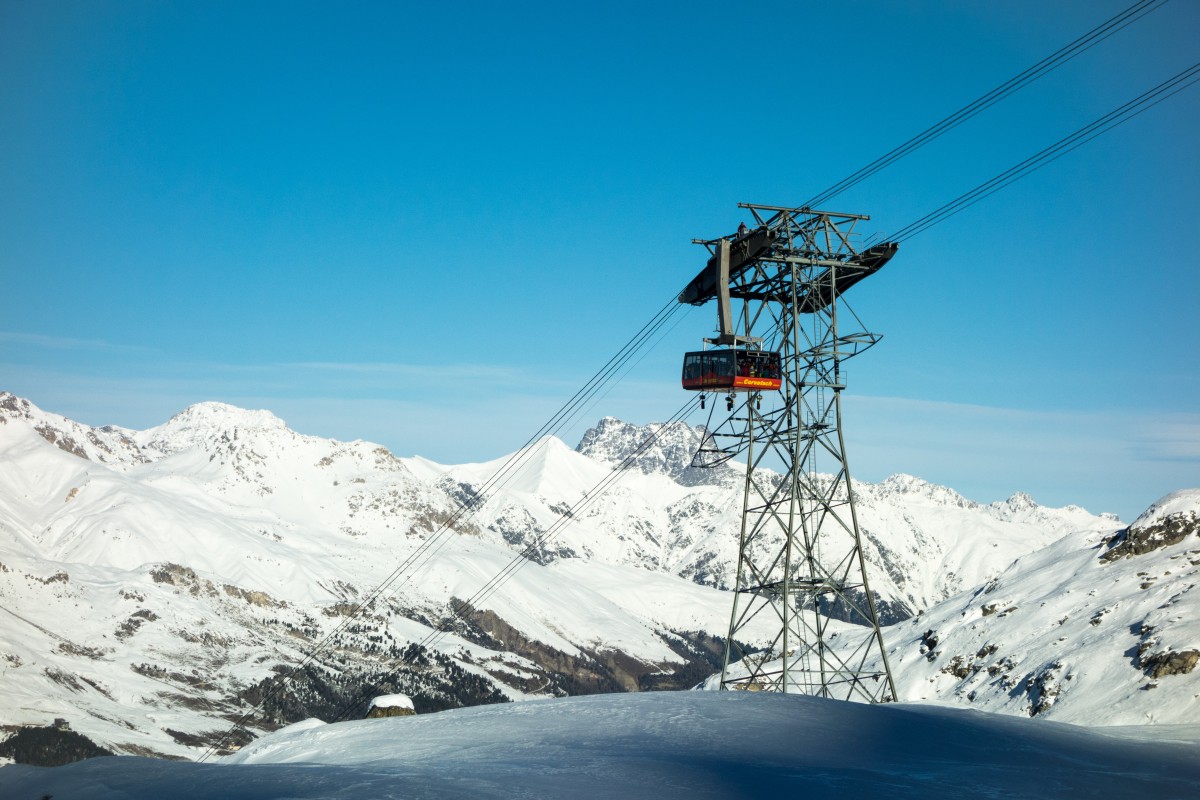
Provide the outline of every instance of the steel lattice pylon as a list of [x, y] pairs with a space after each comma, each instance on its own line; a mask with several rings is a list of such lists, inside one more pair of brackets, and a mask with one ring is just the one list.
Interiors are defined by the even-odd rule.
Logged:
[[[694, 463], [711, 467], [740, 454], [747, 462], [736, 583], [721, 684], [723, 689], [768, 690], [874, 702], [893, 700], [896, 694], [867, 577], [842, 430], [841, 393], [845, 387], [844, 361], [875, 344], [880, 338], [866, 331], [841, 296], [849, 287], [881, 268], [897, 249], [891, 242], [860, 250], [853, 245], [853, 228], [865, 216], [739, 203], [751, 213], [758, 226], [724, 239], [702, 241], [714, 256], [679, 299], [699, 306], [712, 297], [733, 305], [734, 313], [724, 310], [722, 337], [711, 341], [780, 352], [783, 380], [781, 391], [730, 395], [734, 413], [708, 436]], [[767, 649], [743, 652], [741, 640], [752, 640], [751, 625], [761, 634], [764, 616], [777, 632]], [[730, 292], [723, 300], [721, 285], [727, 283]]]

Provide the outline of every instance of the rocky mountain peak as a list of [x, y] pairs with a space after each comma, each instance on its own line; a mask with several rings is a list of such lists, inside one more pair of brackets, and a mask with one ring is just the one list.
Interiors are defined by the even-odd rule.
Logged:
[[166, 454], [177, 452], [224, 438], [236, 438], [243, 433], [249, 434], [266, 433], [270, 434], [287, 433], [289, 429], [284, 421], [267, 410], [250, 410], [219, 402], [208, 401], [192, 405], [175, 415], [164, 424], [144, 431], [137, 435], [138, 442], [144, 448]]
[[876, 486], [876, 490], [880, 497], [901, 496], [909, 498], [921, 498], [935, 505], [942, 505], [960, 508], [978, 508], [977, 503], [964, 497], [948, 487], [933, 484], [925, 480], [908, 474], [898, 473], [890, 476]]
[[30, 402], [7, 391], [0, 391], [0, 415], [7, 417], [27, 417], [32, 406]]
[[[633, 458], [632, 467], [645, 474], [662, 474], [686, 485], [717, 483], [728, 468], [698, 469], [691, 466], [692, 459], [706, 436], [706, 430], [701, 426], [691, 426], [683, 422], [636, 425], [611, 417], [604, 417], [596, 425], [585, 432], [575, 451], [616, 468]], [[646, 444], [652, 437], [654, 442]]]
[[1186, 489], [1173, 492], [1161, 498], [1147, 508], [1134, 522], [1131, 527], [1136, 529], [1147, 527], [1165, 518], [1181, 515], [1194, 516], [1200, 509], [1200, 488]]
[[79, 423], [57, 414], [47, 412], [25, 399], [3, 390], [0, 394], [0, 425], [11, 421], [28, 426], [44, 439], [64, 451], [80, 458], [114, 466], [128, 465], [146, 460], [130, 436], [130, 431], [114, 426], [95, 428]]

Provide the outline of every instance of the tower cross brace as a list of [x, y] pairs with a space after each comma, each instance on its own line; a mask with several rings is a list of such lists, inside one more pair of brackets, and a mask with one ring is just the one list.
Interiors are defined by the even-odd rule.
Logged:
[[[730, 417], [708, 434], [693, 464], [712, 467], [740, 454], [746, 462], [736, 581], [721, 682], [722, 689], [767, 690], [882, 703], [897, 698], [882, 638], [874, 595], [870, 589], [844, 441], [841, 397], [846, 385], [843, 362], [879, 342], [880, 336], [867, 332], [841, 297], [847, 289], [880, 269], [897, 252], [895, 242], [859, 249], [854, 228], [866, 216], [742, 203], [757, 224], [733, 236], [704, 242], [713, 258], [680, 296], [680, 302], [698, 305], [717, 298], [721, 325], [720, 341], [779, 351], [783, 381], [779, 392], [741, 393]], [[772, 633], [765, 647], [745, 646], [765, 629]]]

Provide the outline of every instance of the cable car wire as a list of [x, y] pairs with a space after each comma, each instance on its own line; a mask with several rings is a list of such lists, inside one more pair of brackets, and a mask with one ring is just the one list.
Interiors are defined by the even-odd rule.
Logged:
[[1200, 81], [1200, 63], [1197, 63], [1021, 162], [897, 231], [890, 237], [892, 241], [902, 242], [951, 217], [1014, 182], [1032, 173], [1101, 135], [1108, 132]]
[[922, 146], [955, 128], [1010, 95], [1066, 63], [1087, 50], [1162, 6], [1168, 0], [1141, 0], [1059, 50], [945, 118], [809, 200], [802, 207], [814, 208], [863, 181]]
[[532, 452], [530, 445], [547, 435], [554, 435], [578, 415], [578, 411], [591, 401], [638, 352], [644, 350], [646, 343], [655, 337], [681, 308], [674, 298], [665, 305], [540, 428], [516, 451], [504, 463], [474, 495], [459, 506], [435, 532], [401, 562], [383, 581], [356, 603], [343, 620], [306, 652], [303, 659], [272, 684], [258, 704], [238, 718], [222, 739], [210, 746], [198, 761], [204, 762], [226, 743], [233, 732], [240, 728], [271, 699], [326, 650], [335, 638], [367, 609], [392, 592], [400, 578], [408, 572], [408, 580], [429, 562], [444, 546], [453, 527], [479, 509], [486, 500], [488, 493], [503, 486], [514, 477]]
[[[536, 536], [500, 570], [467, 600], [451, 600], [449, 613], [417, 646], [426, 650], [434, 648], [449, 631], [455, 620], [465, 620], [465, 615], [489, 598], [531, 561], [535, 554], [591, 505], [606, 494], [615, 484], [659, 438], [663, 431], [685, 418], [693, 411], [698, 400], [691, 396], [668, 420], [649, 433], [623, 460], [592, 487], [546, 530]], [[365, 700], [365, 693], [360, 693], [358, 697], [345, 704], [334, 721], [340, 721]]]
[[[530, 562], [532, 556], [566, 527], [572, 523], [576, 517], [599, 499], [632, 467], [645, 452], [657, 442], [662, 433], [691, 413], [698, 400], [692, 396], [666, 422], [660, 423], [656, 429], [648, 433], [634, 450], [590, 489], [546, 530], [532, 539], [508, 564], [469, 599], [461, 602], [453, 613], [455, 617], [461, 618], [461, 610], [486, 600], [519, 570]], [[447, 629], [443, 623], [421, 644], [428, 646], [440, 639]]]

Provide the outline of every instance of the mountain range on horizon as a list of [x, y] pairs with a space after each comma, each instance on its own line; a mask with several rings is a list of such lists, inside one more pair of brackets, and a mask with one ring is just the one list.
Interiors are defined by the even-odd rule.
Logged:
[[[424, 709], [603, 691], [691, 688], [719, 668], [736, 560], [743, 466], [698, 470], [689, 466], [703, 431], [683, 424], [639, 426], [604, 417], [574, 447], [548, 437], [512, 455], [477, 464], [443, 465], [419, 457], [399, 458], [377, 444], [328, 440], [296, 433], [271, 413], [202, 402], [145, 431], [83, 425], [0, 392], [0, 661], [8, 698], [0, 707], [0, 726], [45, 725], [58, 718], [115, 752], [191, 757], [219, 742], [229, 724], [267, 695], [275, 698], [247, 726], [257, 731], [341, 709], [366, 690], [404, 690]], [[877, 484], [854, 482], [865, 552], [902, 700], [961, 703], [988, 710], [1095, 724], [1177, 723], [1195, 720], [1200, 687], [1194, 657], [1200, 645], [1195, 579], [1200, 569], [1200, 489], [1171, 493], [1131, 525], [1075, 506], [1045, 508], [1023, 494], [985, 505], [911, 476], [895, 475]], [[607, 491], [598, 491], [652, 432], [657, 438]], [[301, 675], [275, 696], [275, 676], [299, 668]]]

